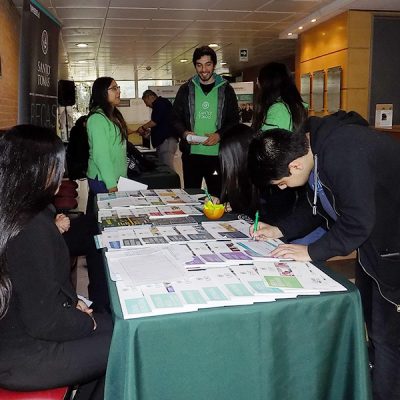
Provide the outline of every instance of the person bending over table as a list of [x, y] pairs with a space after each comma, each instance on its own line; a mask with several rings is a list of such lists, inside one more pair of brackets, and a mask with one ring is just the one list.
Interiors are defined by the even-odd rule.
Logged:
[[60, 185], [64, 171], [65, 150], [62, 142], [56, 134], [48, 129], [27, 125], [13, 127], [0, 137], [0, 151], [2, 155], [0, 162], [0, 214], [1, 218], [0, 245], [0, 386], [11, 390], [30, 391], [65, 386], [80, 385], [75, 399], [103, 399], [104, 378], [112, 332], [112, 322], [109, 315], [95, 313], [78, 298], [70, 280], [70, 266], [68, 250], [61, 233], [55, 223], [55, 215], [50, 204]]
[[295, 213], [273, 226], [261, 223], [257, 232], [252, 231], [252, 235], [258, 239], [284, 237], [288, 239], [311, 230], [322, 223], [329, 230], [319, 239], [309, 245], [283, 244], [272, 252], [273, 256], [301, 261], [323, 261], [335, 256], [344, 256], [358, 249], [358, 264], [356, 268], [356, 283], [360, 290], [369, 337], [372, 345], [373, 367], [372, 371], [374, 400], [398, 400], [400, 396], [400, 178], [400, 142], [384, 133], [379, 133], [368, 128], [368, 123], [357, 113], [340, 111], [324, 118], [311, 117], [301, 132], [296, 134], [280, 129], [270, 130], [254, 138], [250, 143], [248, 163], [253, 182], [260, 187], [269, 183], [282, 189], [308, 184], [308, 195], [309, 205], [303, 209], [296, 209]]

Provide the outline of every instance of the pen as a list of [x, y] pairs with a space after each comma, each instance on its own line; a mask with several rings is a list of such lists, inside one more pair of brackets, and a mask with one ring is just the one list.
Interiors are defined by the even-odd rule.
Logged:
[[258, 228], [259, 215], [259, 211], [257, 209], [255, 216], [254, 226], [253, 231], [253, 238], [255, 241], [255, 237], [254, 234], [257, 232]]

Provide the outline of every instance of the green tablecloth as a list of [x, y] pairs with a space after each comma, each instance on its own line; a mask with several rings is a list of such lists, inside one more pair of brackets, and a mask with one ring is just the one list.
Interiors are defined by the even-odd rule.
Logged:
[[208, 309], [190, 313], [129, 320], [123, 320], [115, 284], [108, 280], [115, 323], [106, 377], [105, 400], [326, 400], [371, 400], [365, 334], [359, 294], [354, 285], [329, 272], [337, 280], [348, 288], [348, 292], [324, 294], [320, 296], [306, 296], [294, 299], [244, 306]]

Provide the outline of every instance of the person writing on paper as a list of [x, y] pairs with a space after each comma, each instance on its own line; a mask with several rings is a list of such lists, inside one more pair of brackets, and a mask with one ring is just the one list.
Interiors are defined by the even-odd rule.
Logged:
[[270, 130], [254, 138], [249, 145], [249, 166], [251, 179], [258, 186], [273, 184], [282, 190], [307, 184], [309, 205], [273, 226], [261, 223], [257, 232], [251, 232], [258, 240], [283, 237], [288, 240], [322, 225], [328, 230], [322, 237], [309, 245], [283, 244], [272, 252], [273, 256], [303, 261], [320, 261], [358, 251], [358, 264], [356, 268], [356, 283], [360, 290], [369, 337], [372, 345], [374, 367], [372, 371], [374, 400], [394, 400], [400, 398], [400, 212], [400, 156], [400, 142], [385, 134], [372, 131], [365, 120], [355, 112], [339, 112], [323, 118], [311, 117], [300, 132], [294, 134], [282, 129]]
[[[127, 169], [126, 142], [128, 135], [128, 130], [127, 125], [121, 113], [117, 107], [120, 102], [120, 88], [112, 77], [100, 77], [94, 81], [89, 106], [90, 113], [87, 122], [87, 128], [89, 144], [89, 158], [87, 175], [91, 198], [96, 194], [117, 191], [117, 184], [119, 177], [127, 177]], [[88, 203], [93, 200], [89, 199]]]
[[[67, 247], [61, 233], [55, 223], [55, 208], [50, 204], [60, 186], [64, 170], [65, 149], [61, 139], [49, 129], [27, 125], [22, 125], [10, 129], [0, 136], [0, 217], [1, 221], [0, 242], [0, 387], [20, 391], [30, 391], [81, 384], [76, 395], [78, 399], [103, 399], [104, 378], [112, 332], [112, 321], [109, 315], [96, 313], [78, 298], [70, 280], [70, 261]], [[62, 230], [68, 226], [65, 220]]]
[[[194, 52], [192, 61], [197, 74], [180, 87], [176, 96], [173, 106], [173, 125], [181, 138], [180, 147], [182, 154], [183, 175], [185, 188], [200, 188], [204, 177], [209, 193], [214, 196], [219, 196], [221, 191], [220, 167], [218, 157], [220, 140], [226, 130], [239, 122], [239, 110], [236, 95], [231, 85], [225, 80], [214, 72], [217, 62], [216, 52], [208, 46], [198, 47]], [[198, 136], [206, 137], [201, 145]]]

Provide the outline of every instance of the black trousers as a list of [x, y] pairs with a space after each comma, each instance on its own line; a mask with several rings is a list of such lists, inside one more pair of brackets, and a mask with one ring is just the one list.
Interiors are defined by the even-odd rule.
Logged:
[[93, 214], [87, 215], [82, 215], [75, 218], [71, 218], [71, 223], [70, 228], [63, 236], [72, 257], [82, 256], [86, 256], [89, 282], [88, 289], [89, 298], [94, 304], [93, 306], [95, 310], [104, 310], [109, 311], [110, 304], [106, 279], [104, 260], [101, 250], [96, 249], [94, 235], [98, 234], [98, 227], [96, 219]]
[[370, 344], [369, 352], [370, 360], [373, 364], [372, 375], [373, 400], [400, 400], [400, 312], [397, 312], [396, 307], [384, 299], [379, 292], [377, 284], [369, 277], [364, 272], [358, 264], [356, 270], [356, 284], [360, 291], [363, 304], [364, 313]]
[[58, 387], [80, 385], [75, 399], [84, 400], [99, 400], [104, 398], [104, 377], [106, 369], [113, 328], [111, 317], [108, 313], [96, 314], [93, 315], [97, 323], [97, 329], [89, 336], [74, 340], [62, 342], [52, 342], [29, 337], [21, 338], [21, 342], [17, 349], [2, 349], [2, 356], [1, 365], [4, 372], [0, 375], [0, 382], [2, 387], [12, 390], [27, 391], [41, 390]]
[[182, 154], [182, 161], [184, 184], [184, 188], [193, 188], [200, 189], [203, 178], [204, 178], [206, 183], [208, 192], [212, 195], [217, 197], [221, 197], [221, 179], [219, 157], [217, 156], [194, 155], [190, 154]]

